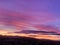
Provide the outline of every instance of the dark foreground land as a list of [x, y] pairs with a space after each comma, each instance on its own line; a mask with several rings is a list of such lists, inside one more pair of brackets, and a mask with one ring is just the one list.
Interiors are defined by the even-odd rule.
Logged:
[[0, 36], [0, 45], [60, 45], [60, 41], [55, 41], [42, 39], [40, 40], [32, 38], [24, 37], [11, 36]]

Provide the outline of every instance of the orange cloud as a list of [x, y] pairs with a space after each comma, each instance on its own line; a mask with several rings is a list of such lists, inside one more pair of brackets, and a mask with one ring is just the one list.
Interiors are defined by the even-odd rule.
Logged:
[[[52, 19], [46, 16], [33, 16], [22, 13], [20, 13], [16, 12], [3, 9], [1, 9], [0, 12], [0, 24], [7, 25], [5, 26], [10, 26], [10, 25], [15, 27], [16, 30], [23, 30], [29, 28], [27, 29], [31, 29], [42, 30], [51, 31], [60, 32], [58, 29], [59, 28], [57, 28], [50, 26], [44, 25], [40, 25], [42, 23], [46, 24], [45, 23], [50, 21], [54, 21], [56, 19], [52, 18]], [[12, 33], [14, 34], [12, 34], [11, 32], [11, 35], [21, 35], [19, 34]], [[36, 24], [31, 24], [33, 23], [38, 23]], [[38, 35], [36, 38], [39, 37], [40, 38]], [[6, 36], [8, 33], [7, 31]], [[1, 33], [4, 34], [6, 33]], [[38, 24], [39, 22], [39, 25]], [[31, 27], [33, 28], [30, 28]], [[12, 31], [12, 30], [11, 29], [11, 31]], [[2, 30], [2, 32], [3, 32], [3, 31]], [[9, 35], [10, 35], [10, 34], [9, 33]], [[25, 34], [25, 36], [26, 36], [26, 35]], [[43, 36], [42, 35], [42, 37], [43, 37]], [[46, 38], [46, 37], [45, 36], [45, 38]]]

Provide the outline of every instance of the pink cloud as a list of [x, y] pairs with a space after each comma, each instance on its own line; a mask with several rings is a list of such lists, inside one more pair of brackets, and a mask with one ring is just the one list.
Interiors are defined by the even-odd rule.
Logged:
[[[16, 26], [17, 29], [21, 29], [19, 28], [23, 29], [25, 25], [26, 26], [27, 24], [28, 28], [31, 24], [32, 26], [32, 27], [37, 28], [35, 29], [41, 30], [54, 31], [59, 32], [58, 28], [52, 27], [53, 26], [44, 25], [45, 24], [48, 22], [53, 22], [57, 19], [49, 16], [47, 15], [49, 14], [45, 13], [45, 16], [42, 12], [41, 15], [33, 16], [35, 15], [28, 15], [24, 13], [22, 13], [11, 11], [4, 9], [0, 9], [0, 19], [1, 17], [0, 23], [2, 20], [3, 24], [7, 24], [11, 25]], [[12, 20], [8, 20], [9, 19], [10, 19]], [[23, 26], [18, 26], [21, 25]], [[6, 19], [7, 17], [8, 19]], [[8, 17], [9, 15], [9, 18]], [[10, 18], [10, 16], [11, 16], [11, 17]], [[12, 16], [12, 19], [11, 18]], [[9, 21], [10, 21], [10, 22], [9, 23]], [[35, 23], [36, 24], [34, 24], [34, 23]], [[32, 24], [32, 23], [33, 23], [33, 24]], [[43, 24], [43, 25], [42, 25], [42, 24]]]
[[60, 33], [60, 29], [59, 29], [56, 27], [55, 27], [48, 25], [35, 25], [34, 27], [38, 29], [39, 30], [43, 30], [47, 31], [54, 32]]

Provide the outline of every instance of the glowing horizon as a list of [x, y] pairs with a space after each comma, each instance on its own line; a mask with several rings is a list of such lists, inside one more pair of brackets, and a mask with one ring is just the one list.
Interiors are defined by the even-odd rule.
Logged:
[[[7, 0], [3, 1], [5, 0], [0, 0], [0, 31], [1, 33], [0, 34], [3, 34], [4, 36], [5, 32], [7, 36], [8, 35], [10, 34], [7, 32], [11, 32], [13, 33], [9, 33], [12, 35], [16, 35], [14, 32], [20, 31], [23, 30], [38, 30], [36, 31], [40, 30], [44, 31], [55, 32], [59, 34], [60, 34], [60, 7], [59, 9], [60, 5], [59, 6], [60, 2], [60, 1], [50, 0], [52, 1], [48, 0]], [[58, 37], [56, 38], [59, 38], [60, 36]], [[42, 36], [43, 38], [43, 35]], [[49, 38], [49, 35], [48, 36]]]

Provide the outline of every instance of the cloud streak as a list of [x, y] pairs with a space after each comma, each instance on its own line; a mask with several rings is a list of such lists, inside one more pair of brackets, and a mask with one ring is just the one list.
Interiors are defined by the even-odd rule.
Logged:
[[28, 28], [28, 27], [32, 27], [38, 30], [42, 30], [53, 31], [60, 32], [58, 28], [54, 26], [48, 25], [44, 25], [48, 22], [54, 22], [55, 20], [55, 18], [52, 18], [52, 19], [46, 16], [41, 16], [43, 15], [39, 16], [36, 16], [28, 15], [24, 13], [20, 13], [7, 10], [3, 9], [0, 9], [1, 10], [0, 13], [0, 20], [1, 18], [0, 22], [3, 22], [3, 24], [8, 25], [16, 26], [16, 28], [21, 28], [22, 30]]

